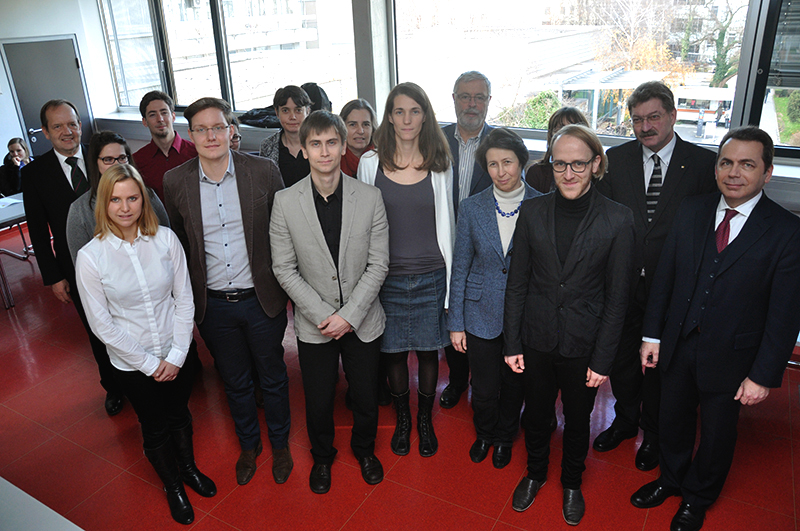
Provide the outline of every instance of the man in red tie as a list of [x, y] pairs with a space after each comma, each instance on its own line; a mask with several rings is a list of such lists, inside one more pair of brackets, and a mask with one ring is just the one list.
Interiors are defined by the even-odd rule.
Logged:
[[[683, 500], [671, 523], [671, 531], [700, 530], [707, 510], [720, 495], [733, 460], [740, 407], [758, 404], [768, 396], [770, 388], [781, 386], [783, 373], [800, 331], [800, 219], [770, 200], [762, 190], [772, 177], [774, 148], [769, 134], [751, 125], [729, 131], [721, 142], [716, 164], [716, 180], [720, 193], [685, 199], [663, 249], [645, 313], [641, 359], [643, 367], [660, 369], [662, 386], [659, 433], [661, 477], [639, 489], [630, 500], [639, 509], [658, 506], [671, 496], [681, 495]], [[700, 446], [692, 457], [697, 431], [698, 405], [701, 425]]]

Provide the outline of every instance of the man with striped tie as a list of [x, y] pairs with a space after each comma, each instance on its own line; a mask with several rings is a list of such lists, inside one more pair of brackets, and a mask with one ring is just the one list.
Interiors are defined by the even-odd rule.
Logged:
[[640, 425], [644, 432], [643, 441], [636, 455], [635, 464], [640, 470], [650, 470], [658, 466], [658, 411], [660, 399], [660, 385], [658, 371], [648, 368], [643, 375], [639, 359], [644, 311], [661, 251], [679, 207], [685, 197], [716, 191], [714, 171], [715, 153], [682, 140], [673, 130], [677, 115], [672, 92], [662, 81], [650, 81], [638, 86], [628, 99], [627, 104], [636, 139], [608, 150], [608, 169], [604, 178], [597, 183], [598, 190], [611, 199], [627, 206], [633, 211], [636, 233], [634, 264], [639, 279], [632, 284], [631, 296], [622, 337], [610, 376], [612, 390], [616, 400], [614, 422], [595, 439], [593, 446], [596, 451], [610, 451], [627, 439], [637, 437]]

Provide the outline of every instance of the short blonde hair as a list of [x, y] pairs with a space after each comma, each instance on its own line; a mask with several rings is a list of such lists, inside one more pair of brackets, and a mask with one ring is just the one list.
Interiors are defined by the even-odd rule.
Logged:
[[143, 235], [155, 235], [159, 225], [158, 219], [153, 209], [148, 191], [138, 171], [129, 164], [117, 164], [108, 169], [100, 178], [98, 186], [95, 211], [96, 227], [93, 235], [102, 239], [110, 233], [122, 239], [122, 233], [115, 223], [108, 217], [108, 205], [112, 196], [115, 184], [130, 179], [134, 180], [138, 186], [141, 194], [142, 208], [141, 214], [138, 220], [138, 230]]
[[[599, 137], [596, 134], [591, 128], [581, 124], [570, 124], [560, 129], [554, 137], [552, 143], [553, 146], [562, 136], [569, 136], [577, 139], [581, 141], [589, 148], [593, 155], [592, 161], [598, 156], [602, 159], [597, 173], [592, 176], [598, 180], [602, 179], [607, 169], [608, 160]], [[552, 153], [552, 145], [550, 149]]]

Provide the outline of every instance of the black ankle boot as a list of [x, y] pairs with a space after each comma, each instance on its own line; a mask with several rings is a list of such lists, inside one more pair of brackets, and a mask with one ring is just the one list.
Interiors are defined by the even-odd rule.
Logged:
[[194, 512], [183, 486], [180, 475], [174, 449], [170, 440], [155, 449], [145, 449], [145, 454], [163, 483], [172, 517], [177, 522], [183, 524], [191, 524], [194, 519]]
[[397, 421], [395, 430], [391, 440], [391, 448], [394, 453], [398, 455], [407, 455], [410, 450], [411, 417], [409, 403], [409, 392], [407, 389], [404, 394], [398, 395], [392, 394], [392, 397], [397, 416]]
[[438, 449], [438, 441], [436, 437], [432, 423], [432, 409], [436, 393], [429, 395], [424, 394], [418, 391], [418, 418], [417, 416], [419, 439], [419, 449], [421, 457], [429, 457], [435, 455]]
[[212, 480], [198, 470], [194, 459], [192, 434], [193, 434], [191, 421], [188, 425], [181, 429], [171, 431], [172, 439], [175, 446], [180, 473], [180, 477], [182, 481], [200, 495], [206, 497], [213, 497], [217, 492], [216, 486]]

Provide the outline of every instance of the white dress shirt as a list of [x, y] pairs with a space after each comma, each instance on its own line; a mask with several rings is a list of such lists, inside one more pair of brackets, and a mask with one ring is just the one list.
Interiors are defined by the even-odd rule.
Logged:
[[181, 368], [183, 364], [192, 338], [194, 307], [189, 275], [184, 252], [175, 234], [167, 227], [159, 227], [155, 236], [138, 236], [131, 244], [111, 234], [102, 239], [96, 237], [79, 251], [76, 263], [77, 285], [90, 327], [96, 336], [106, 344], [111, 363], [119, 370], [128, 371], [138, 370], [148, 376], [154, 374], [162, 359]]
[[673, 133], [672, 139], [657, 153], [643, 145], [642, 148], [644, 171], [645, 180], [643, 188], [647, 191], [653, 173], [655, 162], [654, 164], [653, 155], [656, 154], [659, 156], [662, 179], [662, 183], [664, 183], [677, 140], [677, 136]]
[[[729, 244], [738, 236], [757, 203], [761, 198], [764, 192], [759, 192], [756, 196], [735, 208], [737, 214], [732, 217], [729, 222], [729, 238], [727, 244]], [[721, 196], [716, 212], [715, 225], [715, 232], [725, 217], [725, 210], [730, 208], [725, 200], [725, 196]]]

